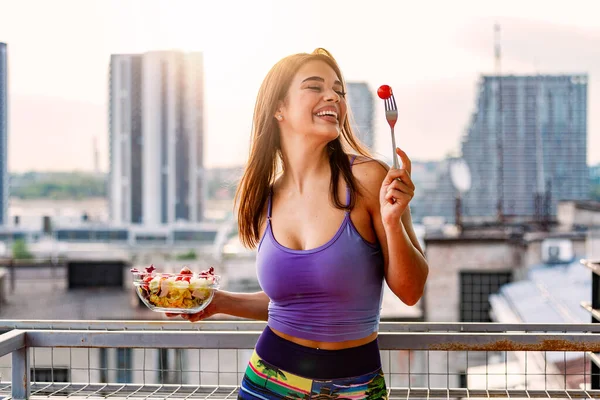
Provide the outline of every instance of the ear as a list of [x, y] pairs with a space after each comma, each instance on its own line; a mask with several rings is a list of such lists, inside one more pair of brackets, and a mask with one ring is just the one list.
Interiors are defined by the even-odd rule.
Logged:
[[278, 101], [276, 110], [275, 114], [282, 114], [284, 112], [285, 108], [285, 104], [282, 100]]
[[274, 119], [275, 117], [278, 121], [282, 121], [283, 119], [284, 107], [284, 103], [281, 101], [279, 101], [278, 105], [274, 114]]

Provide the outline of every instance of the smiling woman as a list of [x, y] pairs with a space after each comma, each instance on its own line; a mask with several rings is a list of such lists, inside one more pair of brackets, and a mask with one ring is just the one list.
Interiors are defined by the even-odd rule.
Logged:
[[377, 338], [384, 278], [395, 294], [408, 305], [414, 305], [422, 295], [428, 267], [413, 230], [408, 205], [414, 194], [414, 186], [410, 177], [410, 161], [403, 151], [396, 149], [403, 162], [403, 169], [391, 169], [372, 158], [355, 138], [348, 121], [344, 79], [335, 59], [323, 48], [310, 53], [295, 54], [281, 60], [269, 71], [259, 91], [254, 112], [250, 158], [237, 192], [239, 239], [249, 248], [257, 248], [257, 270], [262, 292], [247, 294], [218, 291], [206, 309], [200, 313], [182, 316], [189, 321], [197, 321], [218, 313], [268, 321], [268, 325], [258, 341], [242, 382], [239, 399], [308, 398], [333, 395], [342, 398], [386, 398], [386, 386], [382, 369]]

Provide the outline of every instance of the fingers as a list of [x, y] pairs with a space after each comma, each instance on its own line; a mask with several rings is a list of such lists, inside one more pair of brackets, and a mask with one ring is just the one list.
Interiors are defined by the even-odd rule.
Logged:
[[199, 312], [194, 314], [176, 313], [165, 313], [165, 314], [168, 318], [172, 318], [180, 316], [181, 318], [190, 322], [196, 322], [201, 320], [205, 318], [205, 314], [203, 310]]
[[205, 314], [204, 311], [201, 311], [195, 314], [188, 314], [188, 316], [187, 320], [191, 322], [196, 322], [201, 320], [205, 318]]
[[390, 170], [389, 177], [391, 178], [391, 182], [387, 185], [384, 199], [389, 203], [393, 205], [397, 201], [403, 198], [408, 198], [408, 202], [414, 195], [415, 187], [407, 171], [402, 169], [403, 170]]
[[392, 204], [396, 202], [398, 200], [404, 198], [408, 198], [410, 202], [410, 200], [414, 196], [414, 192], [408, 188], [406, 186], [405, 188], [399, 189], [391, 189], [386, 192], [385, 196], [385, 200], [390, 203]]
[[[414, 191], [415, 187], [408, 171], [404, 169], [390, 169], [387, 175], [384, 180], [383, 184], [387, 186], [393, 186], [399, 183], [404, 185]], [[399, 189], [401, 188], [397, 187]]]
[[205, 318], [205, 314], [204, 310], [194, 314], [182, 314], [182, 318], [190, 322], [196, 322], [201, 320]]
[[403, 169], [407, 170], [409, 174], [411, 173], [412, 169], [412, 163], [411, 161], [405, 152], [399, 148], [396, 148], [396, 152], [401, 159], [402, 163], [402, 169]]
[[396, 180], [393, 182], [387, 187], [386, 192], [388, 193], [392, 191], [394, 191], [400, 193], [404, 193], [413, 196], [415, 190], [413, 185], [406, 184], [404, 181]]

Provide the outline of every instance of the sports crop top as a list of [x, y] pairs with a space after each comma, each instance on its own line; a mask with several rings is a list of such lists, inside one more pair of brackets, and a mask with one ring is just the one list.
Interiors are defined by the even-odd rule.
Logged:
[[[384, 264], [382, 251], [378, 243], [373, 244], [365, 240], [356, 229], [350, 217], [350, 211], [346, 211], [344, 219], [336, 234], [326, 243], [314, 249], [298, 250], [288, 248], [280, 244], [274, 236], [271, 224], [271, 193], [268, 200], [268, 219], [266, 229], [259, 243], [256, 262], [259, 284], [270, 299], [268, 314], [268, 325], [276, 330], [295, 337], [314, 341], [335, 342], [360, 339], [368, 336], [378, 330], [383, 290]], [[350, 203], [350, 191], [348, 187], [346, 204]]]

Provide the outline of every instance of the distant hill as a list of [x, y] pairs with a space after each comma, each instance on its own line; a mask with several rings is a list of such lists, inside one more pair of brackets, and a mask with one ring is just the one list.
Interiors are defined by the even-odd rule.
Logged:
[[23, 199], [36, 199], [40, 198], [59, 199], [75, 199], [107, 197], [107, 178], [106, 174], [100, 174], [84, 172], [28, 172], [21, 174], [11, 174], [10, 179], [10, 183], [11, 187], [10, 191], [11, 197]]

